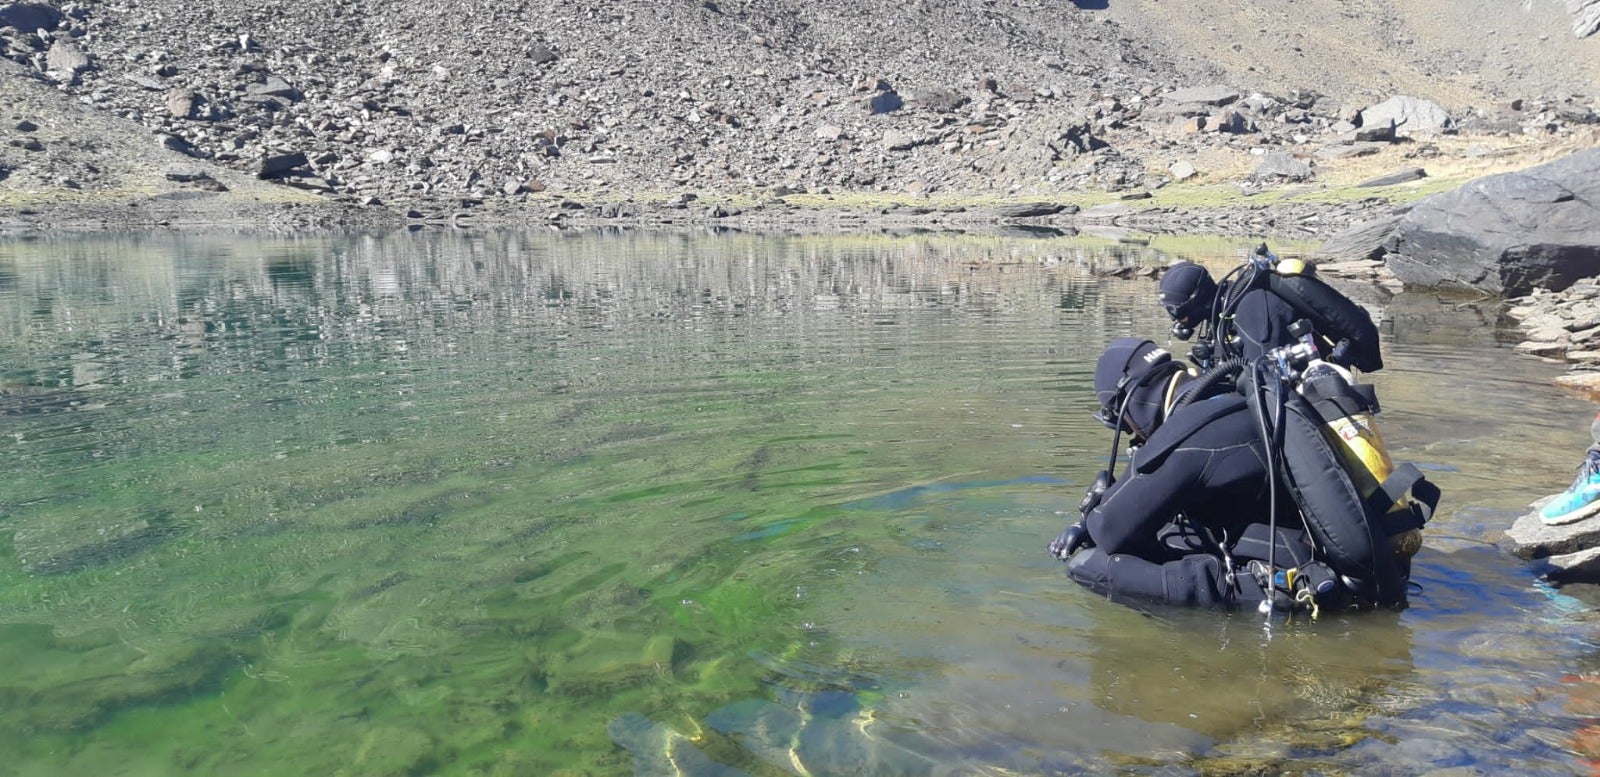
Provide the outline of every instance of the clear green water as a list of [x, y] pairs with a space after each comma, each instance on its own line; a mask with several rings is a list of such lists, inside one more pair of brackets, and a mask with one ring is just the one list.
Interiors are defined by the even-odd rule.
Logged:
[[[1161, 245], [1028, 238], [419, 232], [305, 237], [139, 235], [0, 241], [0, 775], [326, 774], [939, 774], [1292, 770], [1371, 772], [1384, 764], [1581, 771], [1571, 740], [1591, 712], [1567, 678], [1600, 663], [1587, 589], [1542, 589], [1532, 570], [1489, 545], [1532, 498], [1567, 485], [1592, 407], [1549, 388], [1556, 367], [1511, 356], [1479, 309], [1404, 297], [1390, 307], [1389, 369], [1377, 374], [1392, 451], [1431, 468], [1448, 500], [1417, 563], [1420, 590], [1408, 612], [1267, 627], [1254, 617], [1130, 610], [1074, 587], [1043, 551], [1103, 458], [1108, 434], [1089, 417], [1091, 364], [1105, 340], [1133, 332], [1166, 339], [1149, 280], [1096, 279], [1087, 268], [1167, 261]], [[1196, 241], [1226, 260], [1244, 243]]]

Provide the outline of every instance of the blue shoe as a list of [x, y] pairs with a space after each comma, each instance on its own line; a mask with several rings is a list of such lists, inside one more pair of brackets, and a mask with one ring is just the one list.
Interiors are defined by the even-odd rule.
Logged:
[[1590, 454], [1579, 468], [1578, 478], [1568, 490], [1556, 496], [1539, 511], [1541, 519], [1545, 525], [1560, 525], [1574, 522], [1600, 512], [1600, 456]]

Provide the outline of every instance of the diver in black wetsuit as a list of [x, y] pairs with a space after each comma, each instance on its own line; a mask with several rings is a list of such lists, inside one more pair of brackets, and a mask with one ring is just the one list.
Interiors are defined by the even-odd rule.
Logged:
[[1234, 356], [1253, 361], [1269, 350], [1295, 341], [1288, 328], [1299, 319], [1309, 320], [1316, 332], [1320, 358], [1369, 373], [1383, 368], [1376, 326], [1367, 311], [1316, 277], [1314, 266], [1299, 260], [1278, 260], [1263, 243], [1252, 255], [1251, 259], [1219, 284], [1204, 267], [1189, 261], [1176, 262], [1165, 271], [1160, 282], [1160, 302], [1173, 320], [1172, 335], [1183, 340], [1200, 336], [1191, 357], [1203, 367]]
[[[1094, 381], [1102, 422], [1133, 437], [1137, 448], [1125, 477], [1085, 498], [1083, 521], [1067, 529], [1049, 545], [1051, 554], [1068, 563], [1072, 579], [1102, 593], [1182, 604], [1224, 608], [1261, 602], [1267, 595], [1266, 579], [1279, 570], [1296, 570], [1280, 581], [1279, 605], [1301, 596], [1336, 595], [1338, 586], [1327, 566], [1315, 560], [1292, 500], [1271, 491], [1268, 461], [1256, 418], [1238, 392], [1184, 399], [1188, 391], [1210, 392], [1167, 352], [1146, 339], [1122, 338], [1113, 342], [1098, 360]], [[1270, 518], [1276, 508], [1277, 545], [1272, 547]], [[1293, 583], [1296, 576], [1301, 579], [1301, 595]]]

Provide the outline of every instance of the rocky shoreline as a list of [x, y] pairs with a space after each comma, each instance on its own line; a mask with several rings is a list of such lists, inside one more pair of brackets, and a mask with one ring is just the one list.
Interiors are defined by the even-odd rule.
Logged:
[[[1513, 348], [1520, 355], [1568, 364], [1568, 373], [1556, 378], [1556, 384], [1600, 401], [1600, 278], [1589, 277], [1558, 293], [1537, 290], [1528, 296], [1507, 300], [1505, 314], [1527, 338]], [[1529, 512], [1517, 518], [1504, 535], [1508, 550], [1518, 557], [1536, 563], [1542, 577], [1558, 584], [1600, 582], [1600, 516], [1594, 516], [1566, 525], [1546, 526], [1537, 512], [1552, 496], [1531, 503]], [[1573, 451], [1574, 461], [1580, 452]]]
[[205, 204], [206, 197], [132, 197], [118, 204], [68, 203], [0, 210], [0, 235], [149, 228], [292, 230], [296, 229], [389, 228], [726, 229], [780, 233], [899, 230], [1004, 233], [1044, 237], [1111, 231], [1145, 234], [1245, 235], [1270, 240], [1315, 240], [1393, 211], [1393, 205], [1381, 200], [1340, 205], [1290, 204], [1213, 209], [1103, 207], [1084, 211], [1059, 203], [1037, 202], [998, 206], [875, 204], [841, 206], [775, 201], [747, 206], [680, 201], [665, 203], [608, 202], [595, 205], [551, 199], [516, 209], [412, 209], [405, 213], [340, 203], [290, 202], [244, 206], [225, 200]]
[[1527, 338], [1513, 349], [1519, 354], [1567, 364], [1570, 371], [1557, 379], [1557, 384], [1600, 397], [1600, 278], [1583, 278], [1570, 287], [1558, 292], [1538, 290], [1527, 296], [1508, 300], [1506, 315], [1517, 323]]

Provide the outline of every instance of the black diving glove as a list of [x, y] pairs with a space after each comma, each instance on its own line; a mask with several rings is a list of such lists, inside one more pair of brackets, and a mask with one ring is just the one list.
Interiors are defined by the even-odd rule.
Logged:
[[1093, 543], [1086, 528], [1080, 523], [1076, 523], [1069, 526], [1050, 542], [1048, 549], [1051, 555], [1063, 561], [1068, 560], [1078, 549], [1086, 547], [1093, 547]]

